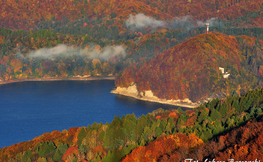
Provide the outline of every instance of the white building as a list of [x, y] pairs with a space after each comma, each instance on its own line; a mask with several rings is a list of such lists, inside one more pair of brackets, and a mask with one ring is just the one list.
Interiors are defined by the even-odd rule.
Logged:
[[230, 75], [230, 73], [226, 72], [224, 72], [224, 68], [220, 67], [219, 68], [219, 69], [222, 73], [223, 74], [223, 78], [228, 78]]

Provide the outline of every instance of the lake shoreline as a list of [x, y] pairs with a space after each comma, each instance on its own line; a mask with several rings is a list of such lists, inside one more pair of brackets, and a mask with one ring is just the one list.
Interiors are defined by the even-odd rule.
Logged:
[[[34, 78], [18, 79], [14, 79], [6, 81], [0, 81], [0, 85], [15, 83], [21, 82], [40, 81], [79, 81], [98, 80], [115, 80], [115, 76], [75, 76], [71, 77], [60, 77], [54, 78], [56, 77], [38, 78]], [[153, 102], [169, 105], [188, 108], [195, 108], [199, 106], [199, 104], [195, 103], [190, 103], [179, 101], [181, 102], [176, 102], [168, 100], [155, 98], [153, 97], [144, 97], [130, 93], [119, 91], [116, 89], [112, 89], [110, 93], [134, 98], [140, 100], [144, 101]]]
[[181, 107], [189, 108], [193, 109], [198, 107], [201, 104], [195, 103], [185, 102], [181, 101], [169, 100], [164, 99], [160, 99], [155, 96], [142, 96], [138, 95], [138, 92], [127, 88], [123, 88], [117, 87], [117, 88], [111, 91], [110, 93], [111, 93], [124, 96], [131, 97], [136, 99], [150, 102], [154, 102], [164, 104], [176, 106]]
[[80, 81], [97, 80], [115, 80], [115, 76], [93, 76], [81, 77], [78, 76], [74, 77], [63, 77], [57, 78], [53, 77], [43, 78], [32, 78], [20, 79], [16, 79], [5, 81], [0, 81], [0, 85], [14, 83], [20, 82], [37, 81]]

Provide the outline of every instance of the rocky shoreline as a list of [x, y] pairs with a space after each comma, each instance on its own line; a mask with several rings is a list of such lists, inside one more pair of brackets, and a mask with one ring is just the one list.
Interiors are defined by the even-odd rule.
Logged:
[[195, 108], [199, 106], [201, 104], [191, 102], [189, 99], [179, 100], [171, 100], [161, 99], [153, 95], [154, 94], [150, 91], [147, 91], [139, 93], [138, 92], [136, 86], [137, 85], [132, 85], [127, 88], [123, 87], [125, 88], [118, 87], [110, 92], [112, 93], [122, 95], [135, 98], [141, 100], [166, 104], [183, 107], [191, 108]]
[[74, 80], [78, 81], [79, 80], [83, 81], [88, 80], [114, 80], [115, 78], [115, 76], [104, 76], [106, 77], [98, 76], [83, 76], [85, 77], [79, 76], [75, 76], [73, 77], [69, 77], [55, 78], [51, 77], [45, 78], [32, 78], [20, 79], [16, 79], [5, 81], [0, 81], [0, 85], [2, 84], [6, 84], [19, 82], [34, 81], [57, 81], [70, 80]]
[[[130, 97], [136, 98], [136, 99], [145, 101], [154, 102], [165, 104], [189, 108], [195, 108], [199, 106], [201, 104], [192, 102], [188, 99], [180, 100], [171, 100], [161, 99], [153, 95], [154, 94], [150, 91], [147, 91], [139, 93], [138, 92], [136, 86], [137, 85], [132, 85], [131, 87], [125, 88], [118, 87], [110, 92], [111, 93], [117, 94]], [[115, 76], [76, 76], [72, 77], [68, 77], [56, 78], [52, 77], [42, 78], [32, 78], [20, 79], [16, 79], [5, 81], [0, 81], [0, 85], [14, 83], [18, 82], [37, 81], [60, 81], [73, 80], [77, 81], [96, 80], [115, 80]]]

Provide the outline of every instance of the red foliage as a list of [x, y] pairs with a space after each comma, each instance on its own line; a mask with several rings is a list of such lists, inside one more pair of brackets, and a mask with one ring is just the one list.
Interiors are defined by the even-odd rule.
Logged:
[[[222, 139], [214, 145], [218, 149], [216, 154], [214, 155], [216, 156], [213, 156], [209, 155], [217, 160], [226, 160], [230, 158], [232, 159], [239, 160], [256, 160], [254, 159], [262, 160], [263, 154], [263, 133], [262, 135], [263, 127], [263, 118], [261, 118], [259, 122], [255, 121], [251, 122], [249, 122], [244, 126], [232, 131], [225, 135], [219, 138]], [[209, 148], [209, 146], [213, 143], [210, 143], [210, 145], [206, 146], [205, 149]], [[226, 149], [221, 149], [224, 148]]]
[[[203, 97], [207, 97], [212, 91], [216, 91], [218, 87], [217, 83], [219, 83], [221, 79], [213, 79], [220, 77], [219, 65], [224, 67], [230, 64], [234, 67], [239, 67], [243, 57], [238, 42], [235, 37], [217, 33], [212, 33], [208, 34], [201, 34], [185, 42], [164, 51], [151, 60], [146, 62], [137, 70], [137, 64], [125, 70], [122, 75], [115, 82], [116, 86], [127, 87], [132, 83], [136, 81], [137, 88], [140, 93], [147, 90], [151, 90], [156, 97], [163, 99], [183, 99], [188, 98], [192, 101], [198, 101]], [[147, 34], [138, 42], [143, 44], [143, 40], [151, 37], [151, 35]]]
[[[199, 145], [203, 145], [203, 141], [197, 137], [193, 134], [187, 136], [184, 134], [178, 133], [178, 134], [165, 137], [166, 136], [161, 136], [157, 139], [146, 146], [141, 146], [135, 149], [121, 161], [123, 162], [138, 161], [150, 162], [151, 161], [159, 161], [169, 157], [171, 155], [176, 153], [177, 151], [181, 149], [185, 150], [186, 155], [191, 149], [192, 149], [199, 146]], [[179, 158], [175, 160], [179, 161], [180, 160], [179, 156], [173, 156]], [[169, 156], [164, 156], [164, 155], [168, 155]]]
[[0, 64], [1, 64], [5, 65], [7, 63], [3, 60], [5, 59], [0, 59]]
[[263, 118], [262, 118], [258, 121], [249, 122], [244, 126], [243, 126], [231, 131], [224, 135], [220, 136], [215, 139], [210, 141], [210, 143], [204, 146], [202, 146], [196, 149], [197, 152], [199, 152], [199, 160], [203, 161], [206, 159], [214, 159], [217, 161], [228, 161], [228, 159], [235, 159], [235, 161], [241, 161], [239, 160], [246, 161], [244, 160], [251, 161], [249, 160], [254, 161], [255, 159], [260, 160], [262, 160], [263, 154], [263, 137], [262, 133], [263, 129]]
[[258, 75], [262, 75], [262, 70], [260, 68], [258, 71]]
[[197, 119], [197, 115], [196, 117], [195, 115], [187, 119], [187, 121], [185, 125], [186, 126], [194, 126], [195, 123]]
[[217, 161], [228, 161], [228, 159], [235, 159], [235, 161], [246, 161], [262, 160], [263, 154], [263, 133], [262, 135], [263, 127], [263, 117], [258, 121], [249, 122], [244, 126], [240, 127], [237, 129], [231, 131], [224, 135], [215, 138], [218, 139], [211, 140], [209, 144], [204, 145], [202, 141], [193, 134], [187, 136], [181, 133], [171, 136], [162, 136], [157, 139], [146, 146], [142, 146], [135, 149], [130, 154], [125, 157], [122, 161], [170, 161], [182, 161], [189, 158], [201, 161], [210, 160], [214, 159]]
[[76, 147], [70, 147], [70, 149], [69, 147], [64, 155], [63, 154], [62, 160], [66, 160], [69, 156], [73, 154], [74, 155], [78, 155], [79, 153], [78, 148]]

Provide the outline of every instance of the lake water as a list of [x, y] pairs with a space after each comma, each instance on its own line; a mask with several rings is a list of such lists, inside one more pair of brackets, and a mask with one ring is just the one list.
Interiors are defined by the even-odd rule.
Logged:
[[114, 81], [110, 80], [97, 80], [95, 81], [61, 81], [31, 82], [23, 82], [0, 85], [0, 148], [14, 144], [19, 142], [31, 140], [35, 137], [42, 135], [44, 133], [56, 130], [61, 131], [64, 129], [68, 129], [71, 127], [80, 127], [90, 125], [95, 122], [104, 124], [113, 120], [115, 114], [120, 116], [133, 113], [138, 117], [159, 108], [167, 109], [176, 108], [175, 106], [165, 105], [149, 102], [142, 101], [128, 97], [112, 94], [110, 92], [114, 87]]

